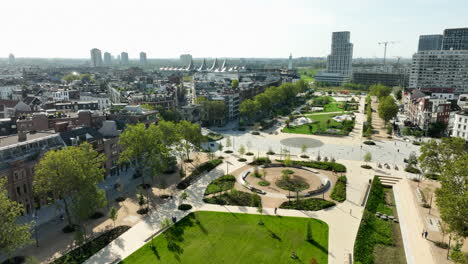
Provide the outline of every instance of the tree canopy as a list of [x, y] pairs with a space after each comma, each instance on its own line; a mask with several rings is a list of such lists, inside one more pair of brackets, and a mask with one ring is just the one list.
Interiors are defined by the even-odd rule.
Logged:
[[32, 223], [20, 224], [17, 223], [17, 219], [21, 216], [24, 211], [23, 207], [20, 203], [10, 200], [5, 186], [6, 182], [6, 178], [0, 179], [0, 254], [4, 254], [9, 257], [18, 249], [23, 247], [31, 242], [30, 231]]
[[385, 96], [381, 98], [380, 98], [379, 102], [378, 111], [379, 115], [384, 121], [386, 123], [393, 118], [398, 114], [398, 106], [392, 96]]
[[48, 151], [38, 163], [35, 168], [34, 191], [38, 196], [47, 198], [51, 192], [57, 197], [63, 199], [68, 220], [70, 225], [80, 221], [88, 217], [99, 208], [105, 206], [104, 192], [96, 186], [104, 177], [104, 169], [102, 165], [105, 160], [105, 156], [94, 150], [91, 145], [85, 142], [78, 146], [72, 146], [57, 150]]
[[377, 85], [372, 85], [370, 88], [370, 94], [376, 96], [380, 99], [380, 98], [388, 96], [391, 94], [392, 90], [391, 88], [380, 84], [375, 84]]

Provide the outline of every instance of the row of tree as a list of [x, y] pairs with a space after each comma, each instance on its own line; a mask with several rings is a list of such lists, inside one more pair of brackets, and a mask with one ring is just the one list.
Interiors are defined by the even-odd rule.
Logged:
[[[433, 139], [425, 143], [423, 143], [420, 150], [421, 154], [419, 158], [420, 165], [425, 174], [437, 174], [442, 187], [436, 190], [436, 203], [439, 209], [442, 220], [447, 224], [449, 233], [454, 234], [457, 238], [464, 239], [468, 236], [468, 154], [466, 142], [461, 138], [444, 138], [440, 140]], [[465, 261], [468, 256], [464, 255]]]
[[267, 88], [264, 92], [257, 95], [252, 99], [247, 99], [243, 101], [240, 105], [239, 109], [242, 116], [247, 118], [251, 120], [267, 117], [271, 117], [273, 113], [273, 110], [279, 106], [290, 105], [294, 105], [297, 94], [307, 91], [308, 85], [302, 80], [300, 80], [295, 83], [284, 83], [277, 87], [271, 87]]

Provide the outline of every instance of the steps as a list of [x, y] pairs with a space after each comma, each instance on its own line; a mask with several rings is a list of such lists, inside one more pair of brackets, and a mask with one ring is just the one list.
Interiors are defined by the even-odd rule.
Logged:
[[387, 176], [378, 175], [377, 177], [379, 178], [382, 184], [382, 185], [391, 187], [398, 183], [398, 182], [403, 179], [401, 177]]

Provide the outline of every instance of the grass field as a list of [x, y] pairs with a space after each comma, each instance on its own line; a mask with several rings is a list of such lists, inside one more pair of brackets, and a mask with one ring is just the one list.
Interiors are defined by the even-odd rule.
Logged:
[[322, 115], [312, 115], [306, 116], [311, 119], [315, 122], [319, 122], [316, 124], [312, 124], [312, 130], [310, 131], [308, 125], [295, 126], [285, 127], [282, 131], [286, 133], [311, 134], [312, 131], [312, 134], [317, 131], [319, 126], [325, 126], [327, 120], [331, 118], [330, 125], [338, 125], [341, 123], [334, 121], [336, 120], [331, 119], [333, 117], [338, 114], [324, 114]]
[[315, 79], [314, 80], [315, 74], [320, 70], [316, 68], [301, 68], [297, 70], [300, 76], [300, 79], [303, 80], [308, 83], [313, 82]]
[[[320, 220], [302, 218], [271, 216], [210, 212], [197, 212], [189, 215], [166, 231], [174, 235], [176, 241], [168, 249], [168, 243], [163, 233], [125, 259], [122, 263], [126, 264], [141, 263], [166, 263], [214, 264], [223, 263], [228, 264], [237, 263], [310, 263], [312, 258], [316, 259], [319, 264], [328, 263], [328, 225]], [[307, 223], [310, 222], [313, 240], [306, 242]], [[290, 256], [294, 250], [299, 259], [294, 259]], [[257, 224], [261, 218], [264, 225]]]

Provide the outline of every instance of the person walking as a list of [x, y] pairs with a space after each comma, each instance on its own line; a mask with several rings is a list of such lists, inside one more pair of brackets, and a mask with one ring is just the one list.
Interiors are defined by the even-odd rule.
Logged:
[[425, 239], [427, 239], [428, 233], [428, 231], [425, 231], [424, 236]]
[[274, 212], [275, 216], [277, 213], [277, 208], [275, 207]]

